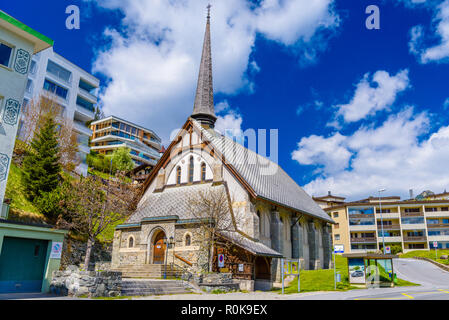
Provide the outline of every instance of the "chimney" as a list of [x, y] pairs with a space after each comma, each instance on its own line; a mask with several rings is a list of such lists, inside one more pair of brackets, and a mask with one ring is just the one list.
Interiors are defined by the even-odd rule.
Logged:
[[413, 199], [414, 198], [413, 189], [410, 189], [409, 191], [410, 199]]

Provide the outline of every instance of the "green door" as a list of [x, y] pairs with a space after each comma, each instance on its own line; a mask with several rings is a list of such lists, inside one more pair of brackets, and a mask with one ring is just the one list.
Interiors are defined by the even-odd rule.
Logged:
[[41, 291], [47, 254], [48, 240], [40, 240], [9, 237], [4, 237], [3, 244], [0, 256], [0, 293], [8, 293], [39, 292]]

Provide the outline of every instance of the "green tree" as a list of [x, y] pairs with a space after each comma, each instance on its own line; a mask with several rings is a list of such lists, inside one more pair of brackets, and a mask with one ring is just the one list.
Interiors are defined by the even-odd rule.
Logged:
[[47, 117], [40, 130], [36, 132], [31, 142], [31, 152], [24, 158], [23, 167], [23, 182], [27, 198], [33, 202], [43, 194], [51, 192], [57, 188], [59, 184], [61, 171], [61, 166], [59, 162], [59, 155], [58, 138], [57, 125], [52, 117]]
[[134, 163], [131, 156], [130, 152], [130, 148], [125, 147], [121, 147], [113, 151], [112, 158], [112, 165], [115, 172], [116, 170], [123, 171], [128, 171], [133, 169], [134, 167]]

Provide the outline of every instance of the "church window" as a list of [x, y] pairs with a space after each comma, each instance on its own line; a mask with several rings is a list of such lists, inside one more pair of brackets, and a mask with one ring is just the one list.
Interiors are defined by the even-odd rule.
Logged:
[[128, 246], [129, 248], [133, 248], [134, 246], [134, 239], [131, 235], [128, 240]]
[[260, 211], [258, 209], [257, 214], [257, 215], [259, 219], [259, 232], [260, 236], [264, 234], [263, 226], [264, 222], [261, 215]]
[[206, 179], [206, 164], [203, 162], [201, 166], [201, 180], [203, 183]]
[[191, 237], [188, 233], [185, 238], [185, 246], [190, 246], [191, 244]]
[[189, 162], [189, 182], [191, 183], [193, 182], [194, 168], [194, 160], [193, 156], [191, 156]]
[[177, 180], [176, 180], [178, 185], [181, 184], [181, 168], [179, 165], [177, 168]]

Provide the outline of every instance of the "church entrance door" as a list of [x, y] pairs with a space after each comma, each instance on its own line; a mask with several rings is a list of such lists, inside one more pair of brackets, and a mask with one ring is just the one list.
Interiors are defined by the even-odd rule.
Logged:
[[164, 243], [165, 233], [161, 230], [156, 236], [153, 243], [153, 264], [163, 264], [164, 262], [166, 249], [166, 245]]

